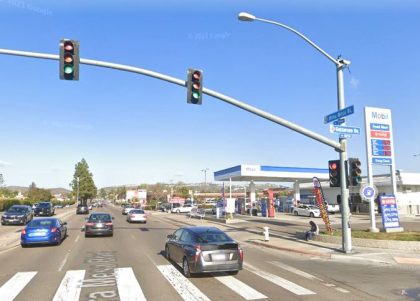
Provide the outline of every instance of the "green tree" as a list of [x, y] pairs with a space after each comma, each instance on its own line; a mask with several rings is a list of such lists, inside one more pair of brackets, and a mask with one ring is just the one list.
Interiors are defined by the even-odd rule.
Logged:
[[49, 201], [53, 198], [50, 190], [39, 188], [35, 186], [37, 185], [33, 182], [32, 182], [26, 194], [26, 195], [29, 200], [36, 201]]
[[107, 193], [105, 189], [103, 188], [102, 187], [99, 191], [98, 195], [103, 199], [107, 198]]
[[79, 199], [81, 203], [86, 204], [88, 199], [94, 198], [97, 194], [97, 188], [95, 185], [93, 178], [93, 174], [89, 171], [89, 167], [85, 159], [83, 159], [75, 165], [75, 170], [72, 182], [69, 184], [72, 188], [73, 192], [73, 197], [79, 195]]
[[124, 199], [126, 198], [126, 194], [127, 190], [125, 186], [121, 186], [123, 187], [118, 187], [116, 191], [117, 199]]

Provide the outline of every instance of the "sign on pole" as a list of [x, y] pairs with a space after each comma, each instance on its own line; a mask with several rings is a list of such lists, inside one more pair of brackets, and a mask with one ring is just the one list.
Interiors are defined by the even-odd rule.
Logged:
[[330, 131], [333, 133], [345, 134], [350, 135], [360, 135], [361, 131], [361, 129], [357, 127], [340, 126], [330, 125]]
[[345, 108], [330, 114], [325, 116], [324, 119], [324, 123], [326, 124], [335, 120], [341, 119], [341, 118], [349, 115], [354, 114], [354, 105], [352, 105], [350, 106]]
[[368, 164], [387, 165], [393, 165], [394, 161], [393, 140], [392, 126], [391, 111], [388, 109], [365, 107], [365, 117], [366, 139], [366, 143], [368, 158]]
[[384, 195], [379, 197], [382, 216], [382, 221], [383, 227], [384, 229], [393, 228], [400, 228], [399, 218], [397, 204], [396, 199], [394, 195]]

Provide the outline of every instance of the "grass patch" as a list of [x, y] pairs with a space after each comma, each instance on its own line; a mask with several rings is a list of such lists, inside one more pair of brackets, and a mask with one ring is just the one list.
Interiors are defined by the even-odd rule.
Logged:
[[[410, 241], [420, 241], [420, 232], [401, 232], [391, 233], [381, 232], [375, 233], [368, 230], [352, 230], [351, 234], [352, 238], [376, 239], [379, 240], [387, 240]], [[332, 235], [342, 237], [341, 230], [333, 230]], [[321, 234], [328, 235], [328, 232], [321, 232]]]

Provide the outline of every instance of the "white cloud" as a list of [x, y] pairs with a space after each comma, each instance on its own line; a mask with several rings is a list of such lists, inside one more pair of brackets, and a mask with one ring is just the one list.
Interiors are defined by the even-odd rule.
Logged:
[[360, 83], [360, 81], [356, 78], [352, 77], [350, 80], [350, 84], [353, 88], [357, 89]]
[[0, 159], [0, 165], [1, 167], [10, 166], [14, 164], [8, 162], [2, 161]]

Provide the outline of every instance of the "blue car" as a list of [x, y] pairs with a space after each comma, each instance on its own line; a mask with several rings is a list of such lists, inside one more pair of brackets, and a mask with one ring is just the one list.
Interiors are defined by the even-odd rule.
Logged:
[[21, 246], [24, 247], [34, 244], [51, 244], [60, 245], [62, 241], [67, 235], [67, 223], [62, 221], [57, 218], [45, 218], [41, 219], [36, 219], [31, 221], [21, 232]]

